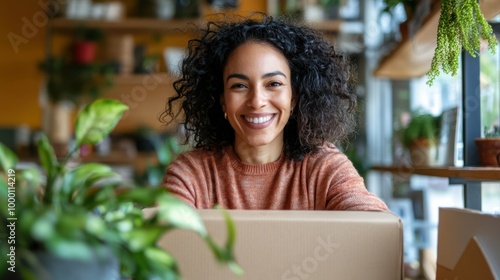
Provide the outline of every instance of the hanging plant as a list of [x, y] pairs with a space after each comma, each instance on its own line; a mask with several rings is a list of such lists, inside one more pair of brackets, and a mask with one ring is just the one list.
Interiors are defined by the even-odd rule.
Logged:
[[437, 46], [431, 64], [430, 70], [427, 74], [428, 78], [427, 85], [432, 85], [434, 80], [440, 73], [440, 68], [445, 73], [450, 73], [454, 76], [456, 75], [459, 67], [459, 60], [462, 49], [466, 50], [474, 58], [479, 52], [481, 38], [488, 42], [488, 49], [495, 54], [495, 48], [498, 43], [493, 33], [492, 28], [486, 20], [481, 12], [479, 4], [476, 0], [441, 0], [441, 12], [438, 25], [437, 34]]

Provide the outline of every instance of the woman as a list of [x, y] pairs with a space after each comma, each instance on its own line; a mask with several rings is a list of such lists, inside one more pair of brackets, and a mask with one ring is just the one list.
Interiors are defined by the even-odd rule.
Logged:
[[181, 101], [186, 132], [195, 149], [180, 155], [167, 169], [163, 183], [169, 191], [196, 208], [211, 208], [216, 205], [231, 209], [374, 210], [384, 211], [388, 209], [381, 200], [366, 190], [362, 179], [346, 156], [341, 153], [333, 143], [345, 140], [354, 127], [354, 110], [356, 106], [356, 97], [349, 85], [350, 69], [345, 57], [323, 39], [319, 33], [307, 27], [294, 23], [263, 16], [257, 19], [251, 18], [237, 22], [210, 22], [199, 38], [189, 41], [188, 52], [182, 63], [182, 76], [174, 84], [177, 95], [169, 100], [162, 118], [168, 122], [180, 115], [176, 103]]

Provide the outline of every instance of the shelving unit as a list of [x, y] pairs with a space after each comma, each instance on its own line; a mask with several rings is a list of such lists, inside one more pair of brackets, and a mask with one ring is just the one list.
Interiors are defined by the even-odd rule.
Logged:
[[455, 183], [463, 181], [500, 181], [500, 167], [417, 167], [409, 165], [392, 166], [376, 165], [370, 169], [378, 171], [387, 172], [394, 174], [397, 174], [405, 176], [410, 175], [419, 175], [441, 177], [450, 178], [450, 182]]
[[[437, 29], [441, 7], [441, 0], [435, 0], [430, 10], [423, 20], [421, 25], [412, 37], [409, 33], [403, 34], [401, 42], [383, 58], [374, 73], [375, 77], [394, 79], [410, 79], [414, 77], [424, 76], [429, 71], [432, 59], [437, 43], [436, 39], [437, 35]], [[488, 20], [500, 13], [500, 1], [496, 0], [479, 0], [482, 13]]]
[[51, 20], [51, 27], [53, 32], [71, 32], [81, 25], [85, 25], [85, 27], [100, 28], [109, 32], [122, 33], [156, 32], [165, 33], [177, 33], [193, 31], [192, 24], [198, 25], [204, 22], [200, 19], [188, 19], [164, 20], [144, 18], [128, 18], [120, 20], [111, 21], [103, 20], [78, 20], [62, 18], [55, 18]]
[[[471, 57], [465, 50], [462, 54], [462, 113], [464, 153], [464, 168], [450, 167], [426, 167], [400, 166], [373, 166], [373, 170], [389, 172], [396, 174], [413, 174], [442, 177], [448, 177], [451, 184], [462, 184], [464, 188], [464, 207], [473, 209], [481, 210], [482, 206], [481, 197], [481, 181], [500, 181], [500, 168], [493, 168], [479, 167], [479, 159], [474, 139], [481, 137], [480, 125], [481, 121], [479, 108], [469, 108], [469, 101], [478, 99], [479, 77], [480, 73], [479, 56]], [[424, 18], [418, 30], [411, 36], [407, 34], [404, 38], [387, 56], [383, 58], [378, 67], [374, 72], [375, 77], [398, 80], [424, 76], [429, 70], [436, 45], [437, 29], [441, 7], [441, 1], [435, 0], [432, 5], [429, 12]], [[492, 0], [479, 1], [481, 10], [487, 21], [500, 13], [500, 1]]]
[[[181, 19], [165, 20], [145, 18], [128, 18], [120, 20], [111, 21], [103, 20], [78, 20], [62, 18], [55, 18], [51, 20], [51, 22], [53, 32], [72, 32], [74, 29], [83, 24], [87, 27], [99, 28], [104, 29], [110, 32], [127, 33], [152, 32], [169, 33], [195, 32], [194, 26], [204, 25], [205, 21], [204, 20], [195, 18], [191, 19]], [[309, 22], [307, 24], [320, 31], [326, 33], [335, 33], [340, 31], [343, 23], [342, 20], [323, 20], [325, 21]]]

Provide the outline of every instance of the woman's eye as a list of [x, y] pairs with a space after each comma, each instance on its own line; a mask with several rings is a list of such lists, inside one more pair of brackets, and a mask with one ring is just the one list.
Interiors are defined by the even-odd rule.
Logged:
[[239, 89], [247, 87], [245, 85], [240, 83], [238, 83], [231, 85], [231, 87], [229, 88], [234, 89]]
[[272, 87], [276, 87], [284, 85], [280, 82], [275, 81], [268, 84], [268, 85]]

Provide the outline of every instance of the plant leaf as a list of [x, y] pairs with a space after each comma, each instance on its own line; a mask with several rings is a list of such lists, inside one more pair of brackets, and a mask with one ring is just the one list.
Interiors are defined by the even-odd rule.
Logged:
[[221, 210], [223, 213], [225, 220], [228, 232], [228, 235], [225, 248], [226, 248], [227, 251], [231, 252], [233, 251], [236, 237], [236, 228], [233, 221], [230, 216], [228, 212], [224, 210]]
[[41, 163], [42, 166], [47, 173], [49, 180], [47, 181], [51, 181], [54, 177], [57, 171], [57, 166], [58, 164], [54, 150], [49, 141], [49, 140], [45, 134], [41, 134], [37, 141], [38, 152]]
[[76, 190], [85, 190], [93, 185], [97, 182], [104, 179], [119, 178], [119, 174], [113, 171], [111, 167], [103, 164], [97, 163], [84, 163], [75, 168], [69, 172], [65, 174], [64, 181], [63, 191], [66, 195]]
[[[3, 201], [7, 202], [8, 195], [8, 191], [9, 187], [7, 183], [7, 182], [2, 179], [0, 181], [0, 199]], [[0, 213], [6, 217], [8, 217], [8, 203], [1, 203], [0, 208]]]
[[56, 214], [52, 209], [38, 216], [30, 228], [30, 235], [35, 239], [39, 241], [45, 241], [53, 238], [56, 233], [55, 227], [58, 218]]
[[16, 165], [18, 161], [18, 159], [14, 152], [1, 142], [0, 143], [0, 165], [5, 172], [6, 173], [7, 173], [9, 169], [13, 169]]
[[79, 260], [86, 261], [91, 259], [94, 255], [94, 251], [92, 246], [85, 242], [80, 240], [68, 240], [60, 238], [55, 238], [46, 243], [49, 251], [62, 258], [67, 259]]
[[[237, 263], [234, 256], [234, 247], [236, 235], [236, 228], [228, 212], [222, 209], [227, 227], [227, 240], [224, 248], [219, 247], [212, 238], [208, 235], [204, 238], [207, 244], [218, 261], [227, 265], [235, 275], [243, 275], [244, 271]], [[217, 206], [216, 209], [221, 209], [221, 208]]]
[[76, 144], [78, 148], [83, 144], [95, 145], [102, 141], [114, 128], [123, 114], [129, 107], [117, 100], [111, 99], [98, 99], [85, 107], [79, 114], [76, 121], [75, 130]]
[[138, 252], [143, 250], [148, 247], [155, 244], [159, 238], [163, 235], [166, 229], [166, 225], [147, 225], [149, 226], [144, 226], [140, 228], [136, 228], [124, 233], [123, 236], [127, 239], [130, 250], [134, 252]]
[[147, 260], [148, 267], [146, 271], [148, 271], [149, 275], [149, 279], [161, 279], [170, 280], [168, 279], [177, 280], [182, 279], [179, 274], [179, 270], [175, 258], [170, 254], [164, 250], [156, 247], [149, 247], [144, 250], [144, 255]]
[[177, 198], [169, 194], [164, 194], [158, 198], [158, 214], [159, 221], [164, 221], [171, 225], [175, 227], [180, 228], [191, 230], [199, 234], [201, 237], [206, 238], [208, 235], [207, 231], [200, 217], [194, 208], [186, 204]]
[[137, 203], [144, 207], [152, 206], [156, 201], [158, 196], [165, 193], [165, 189], [161, 188], [141, 187], [134, 187], [129, 190], [122, 193], [117, 196], [117, 201], [121, 203], [126, 202], [132, 202]]
[[228, 265], [231, 270], [237, 275], [242, 275], [244, 274], [244, 270], [236, 263], [234, 255], [234, 246], [236, 238], [236, 228], [232, 219], [227, 211], [222, 210], [223, 212], [227, 227], [228, 233], [228, 235], [225, 248], [227, 258], [228, 259], [224, 260]]
[[144, 253], [147, 258], [149, 258], [150, 261], [154, 261], [160, 263], [164, 266], [173, 268], [177, 266], [177, 264], [175, 258], [170, 254], [164, 250], [159, 248], [153, 247], [149, 247], [151, 248], [146, 248]]
[[170, 148], [169, 137], [162, 142], [156, 144], [157, 155], [159, 163], [163, 165], [167, 165], [171, 162], [173, 157], [172, 155], [172, 151]]
[[26, 169], [20, 170], [18, 171], [16, 185], [17, 183], [16, 192], [17, 190], [18, 201], [24, 203], [28, 207], [39, 202], [41, 192], [40, 190], [42, 187], [42, 176], [38, 168], [31, 167]]

